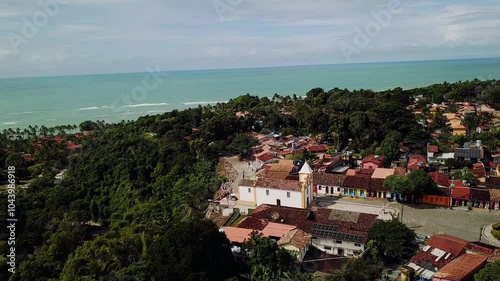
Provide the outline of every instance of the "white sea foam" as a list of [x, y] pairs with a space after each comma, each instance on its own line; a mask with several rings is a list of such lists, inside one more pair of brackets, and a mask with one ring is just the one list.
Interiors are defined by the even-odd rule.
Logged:
[[209, 104], [226, 103], [230, 101], [199, 101], [197, 102], [186, 102], [182, 104], [187, 105], [205, 105]]
[[15, 125], [19, 123], [17, 122], [4, 122], [1, 124], [6, 125]]
[[167, 103], [144, 103], [142, 104], [131, 104], [123, 106], [123, 107], [127, 108], [144, 107], [150, 107], [159, 106], [163, 106], [170, 105]]
[[109, 109], [114, 107], [110, 106], [93, 106], [92, 107], [80, 108], [77, 110], [81, 111], [94, 110], [105, 109]]
[[153, 110], [151, 111], [147, 111], [144, 113], [150, 114], [163, 113], [167, 111], [159, 110]]

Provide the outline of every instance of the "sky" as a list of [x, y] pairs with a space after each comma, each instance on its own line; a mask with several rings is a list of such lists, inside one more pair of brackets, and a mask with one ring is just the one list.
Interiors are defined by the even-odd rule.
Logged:
[[477, 58], [500, 57], [500, 0], [458, 1], [414, 0], [118, 0], [0, 0], [0, 77], [14, 77], [103, 73], [142, 72], [148, 66], [158, 66], [164, 71], [177, 70], [234, 68], [371, 62]]

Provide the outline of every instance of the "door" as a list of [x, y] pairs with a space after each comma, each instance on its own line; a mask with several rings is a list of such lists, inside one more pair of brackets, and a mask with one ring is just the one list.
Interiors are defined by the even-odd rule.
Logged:
[[281, 206], [281, 201], [282, 200], [278, 199], [277, 198], [276, 203], [277, 206]]
[[330, 187], [331, 191], [330, 194], [334, 194], [334, 187]]

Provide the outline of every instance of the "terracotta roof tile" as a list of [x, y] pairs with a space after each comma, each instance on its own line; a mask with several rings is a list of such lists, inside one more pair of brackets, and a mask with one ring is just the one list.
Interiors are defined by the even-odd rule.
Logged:
[[313, 176], [313, 183], [316, 185], [338, 186], [341, 186], [345, 179], [344, 175], [325, 173], [314, 173]]
[[440, 150], [439, 149], [437, 145], [428, 145], [427, 147], [427, 151], [430, 152], [436, 153]]
[[311, 240], [312, 236], [309, 234], [300, 229], [295, 229], [290, 231], [283, 236], [278, 241], [278, 245], [282, 246], [280, 245], [290, 244], [294, 246], [299, 249], [303, 249], [308, 246]]
[[434, 235], [427, 241], [426, 245], [430, 246], [434, 248], [438, 248], [444, 251], [452, 254], [456, 256], [462, 254], [466, 246], [468, 245], [469, 241], [456, 237], [450, 235], [442, 234], [437, 234], [439, 235]]
[[377, 168], [376, 170], [375, 168], [373, 175], [372, 173], [372, 178], [380, 179], [384, 179], [389, 176], [392, 175], [394, 175], [395, 171], [395, 169], [389, 168]]
[[468, 200], [470, 199], [470, 195], [471, 193], [470, 188], [466, 187], [456, 186], [451, 188], [451, 194], [453, 198], [453, 199], [460, 200]]
[[238, 182], [238, 186], [254, 187], [253, 186], [255, 181], [254, 180], [246, 179], [241, 179], [239, 183]]
[[380, 167], [382, 167], [384, 163], [384, 156], [378, 156], [378, 160], [377, 157], [377, 155], [373, 154], [366, 157], [362, 160], [362, 163], [372, 163], [379, 166]]
[[433, 277], [436, 278], [441, 278], [452, 281], [460, 281], [464, 280], [469, 277], [480, 269], [486, 263], [487, 257], [483, 255], [475, 254], [465, 254], [457, 258], [439, 270]]
[[358, 174], [357, 174], [353, 176], [346, 176], [345, 181], [344, 179], [343, 187], [357, 188], [368, 189], [370, 181], [370, 177], [365, 177]]
[[[407, 169], [410, 170], [415, 170], [421, 168], [422, 168], [426, 165], [427, 161], [425, 156], [417, 154], [414, 154], [409, 156], [408, 164]], [[422, 163], [423, 167], [419, 166], [419, 163]]]
[[250, 235], [253, 230], [251, 229], [240, 228], [234, 227], [224, 227], [224, 232], [229, 240], [229, 241], [239, 243], [243, 243], [244, 241], [245, 240], [250, 238]]
[[265, 226], [266, 222], [277, 222], [296, 226], [307, 233], [311, 234], [313, 224], [320, 224], [335, 225], [339, 227], [339, 232], [361, 236], [364, 244], [366, 242], [369, 228], [374, 224], [377, 219], [377, 215], [336, 210], [324, 208], [314, 208], [311, 210], [271, 205], [263, 204], [258, 207], [246, 218], [237, 227], [251, 228], [258, 230], [262, 230]]
[[278, 223], [270, 222], [262, 229], [262, 234], [265, 236], [270, 237], [268, 236], [277, 237], [281, 237], [290, 231], [297, 228], [296, 226]]
[[265, 188], [284, 190], [295, 191], [301, 191], [302, 187], [302, 183], [298, 181], [292, 180], [281, 179], [265, 178], [262, 178], [258, 179], [255, 185], [256, 187]]
[[316, 145], [310, 146], [306, 148], [307, 150], [308, 151], [313, 153], [317, 152], [326, 151], [329, 149], [327, 145], [321, 144], [320, 145]]
[[449, 187], [450, 186], [449, 179], [448, 175], [447, 175], [443, 173], [436, 172], [433, 172], [429, 173], [429, 175], [435, 183], [439, 186]]
[[479, 189], [471, 188], [470, 191], [470, 199], [474, 201], [478, 201], [489, 202], [490, 200], [490, 194], [489, 190], [485, 189]]
[[372, 178], [370, 181], [368, 190], [371, 191], [386, 191], [388, 190], [383, 187], [384, 179], [376, 179]]

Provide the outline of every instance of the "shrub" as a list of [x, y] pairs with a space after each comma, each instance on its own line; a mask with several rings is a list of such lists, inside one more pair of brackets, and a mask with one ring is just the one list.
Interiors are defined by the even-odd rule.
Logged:
[[500, 240], [500, 230], [496, 230], [494, 228], [491, 232], [493, 236], [499, 240]]
[[495, 223], [497, 224], [493, 224], [492, 227], [494, 230], [500, 230], [500, 223]]

